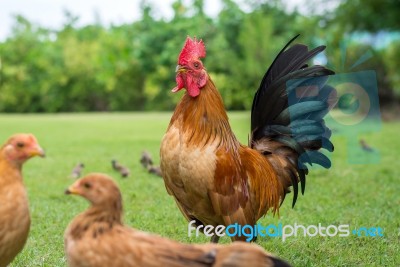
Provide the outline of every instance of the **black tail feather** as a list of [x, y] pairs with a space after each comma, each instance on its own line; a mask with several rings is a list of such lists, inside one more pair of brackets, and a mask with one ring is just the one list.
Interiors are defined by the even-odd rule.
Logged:
[[[335, 73], [321, 65], [308, 66], [306, 62], [324, 50], [326, 46], [320, 46], [309, 51], [306, 45], [296, 44], [288, 48], [291, 43], [299, 36], [297, 35], [281, 50], [264, 76], [253, 100], [251, 119], [251, 133], [250, 146], [262, 152], [276, 167], [280, 164], [276, 156], [282, 157], [289, 164], [277, 173], [279, 177], [284, 180], [283, 184], [293, 186], [293, 207], [296, 202], [298, 194], [298, 182], [300, 182], [302, 195], [304, 194], [308, 169], [306, 163], [310, 165], [314, 163], [327, 168], [331, 166], [330, 159], [320, 152], [321, 147], [332, 153], [334, 148], [330, 140], [331, 132], [325, 125], [324, 117], [329, 111], [337, 94], [334, 88], [326, 84], [329, 76]], [[290, 191], [285, 188], [285, 192]]]

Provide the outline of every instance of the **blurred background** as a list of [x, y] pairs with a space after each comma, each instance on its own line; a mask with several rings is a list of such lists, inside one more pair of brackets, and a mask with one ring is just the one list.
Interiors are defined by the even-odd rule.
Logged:
[[0, 112], [39, 113], [100, 111], [127, 111], [172, 110], [181, 96], [169, 93], [175, 83], [175, 68], [178, 55], [187, 35], [203, 38], [207, 47], [206, 66], [222, 94], [227, 110], [245, 110], [251, 108], [252, 98], [263, 74], [279, 51], [295, 34], [302, 34], [297, 41], [313, 47], [323, 44], [328, 46], [323, 55], [316, 59], [317, 63], [326, 64], [338, 73], [348, 73], [363, 70], [374, 70], [377, 75], [380, 104], [384, 118], [392, 118], [399, 114], [400, 92], [400, 2], [396, 0], [377, 1], [373, 0], [291, 0], [287, 1], [237, 0], [220, 0], [210, 1], [200, 0], [84, 1], [12, 1], [7, 0], [1, 2], [0, 23]]

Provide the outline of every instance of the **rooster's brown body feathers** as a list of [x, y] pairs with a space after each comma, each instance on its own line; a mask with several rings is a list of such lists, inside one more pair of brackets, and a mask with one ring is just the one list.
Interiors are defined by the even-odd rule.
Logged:
[[[213, 83], [209, 80], [201, 94], [195, 99], [185, 95], [175, 112], [161, 146], [162, 167], [165, 182], [168, 192], [174, 196], [180, 209], [188, 220], [197, 220], [205, 225], [227, 225], [235, 222], [253, 225], [270, 207], [275, 211], [278, 207], [280, 199], [284, 193], [277, 177], [270, 163], [258, 152], [240, 144], [232, 132], [221, 98]], [[208, 112], [208, 104], [213, 108], [212, 112]], [[268, 177], [269, 179], [262, 180], [258, 177]]]

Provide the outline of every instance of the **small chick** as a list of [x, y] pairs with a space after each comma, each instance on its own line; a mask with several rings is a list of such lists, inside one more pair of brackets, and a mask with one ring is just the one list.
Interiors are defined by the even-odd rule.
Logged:
[[128, 168], [122, 165], [115, 160], [113, 160], [111, 161], [113, 169], [117, 171], [121, 174], [122, 178], [123, 176], [124, 178], [129, 176], [130, 174], [130, 172]]
[[80, 177], [83, 169], [85, 167], [83, 163], [78, 163], [73, 169], [71, 173], [71, 178], [72, 178], [76, 179]]
[[153, 163], [150, 153], [146, 151], [143, 151], [141, 157], [140, 161], [143, 167], [147, 169], [148, 169], [148, 167], [153, 165]]
[[154, 174], [160, 177], [162, 177], [161, 169], [159, 166], [155, 166], [153, 165], [153, 161], [149, 152], [145, 151], [143, 151], [142, 154], [140, 161], [143, 167], [148, 170], [149, 173]]
[[65, 231], [64, 242], [67, 261], [69, 267], [110, 267], [126, 267], [130, 266], [151, 267], [167, 266], [172, 267], [184, 267], [189, 266], [200, 267], [212, 266], [219, 267], [226, 266], [237, 267], [241, 266], [266, 267], [274, 266], [289, 267], [287, 263], [264, 251], [259, 245], [242, 242], [235, 242], [229, 245], [209, 244], [197, 245], [183, 244], [155, 235], [127, 227], [122, 223], [122, 199], [120, 191], [117, 185], [109, 176], [98, 173], [94, 173], [75, 181], [64, 193], [79, 195], [87, 199], [91, 205], [87, 210], [74, 218]]
[[362, 149], [367, 152], [373, 152], [374, 150], [371, 146], [370, 147], [364, 139], [360, 139], [360, 141], [359, 142]]
[[31, 134], [15, 134], [9, 138], [7, 142], [0, 148], [0, 267], [4, 267], [11, 263], [16, 256], [23, 248], [27, 239], [30, 227], [30, 216], [28, 199], [26, 190], [23, 182], [22, 169], [23, 164], [29, 159], [36, 156], [45, 157], [45, 152], [39, 145], [35, 137]]
[[162, 175], [161, 168], [158, 166], [152, 166], [148, 167], [148, 172], [152, 174], [154, 174], [160, 177], [162, 177]]

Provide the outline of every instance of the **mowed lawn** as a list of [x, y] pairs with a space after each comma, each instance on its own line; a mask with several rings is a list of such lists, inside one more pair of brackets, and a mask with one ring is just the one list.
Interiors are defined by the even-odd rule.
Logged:
[[[123, 194], [126, 224], [142, 230], [148, 231], [183, 242], [205, 243], [209, 241], [205, 236], [187, 238], [187, 224], [170, 196], [166, 192], [162, 179], [147, 173], [139, 163], [140, 155], [143, 150], [148, 150], [158, 165], [160, 143], [172, 113], [96, 113], [92, 114], [30, 115], [0, 115], [0, 139], [2, 144], [13, 132], [33, 132], [48, 154], [45, 159], [37, 158], [30, 160], [24, 167], [24, 179], [29, 194], [32, 223], [28, 241], [24, 250], [10, 266], [66, 266], [63, 248], [63, 234], [68, 223], [89, 205], [86, 201], [76, 196], [65, 196], [64, 191], [74, 180], [68, 177], [74, 165], [82, 161], [85, 165], [84, 174], [92, 172], [103, 172], [113, 176], [120, 186]], [[284, 242], [279, 238], [258, 237], [257, 243], [269, 251], [280, 256], [296, 266], [400, 266], [400, 166], [399, 162], [400, 138], [400, 122], [383, 123], [380, 131], [362, 135], [380, 154], [380, 162], [369, 165], [356, 165], [348, 163], [349, 151], [357, 142], [349, 143], [345, 133], [341, 134], [340, 130], [334, 133], [335, 152], [332, 156], [333, 166], [328, 171], [321, 168], [312, 169], [308, 177], [305, 195], [300, 196], [294, 209], [291, 208], [292, 194], [288, 195], [280, 210], [280, 216], [267, 215], [259, 222], [264, 225], [281, 223], [293, 225], [297, 223], [305, 226], [322, 224], [323, 226], [349, 224], [351, 229], [362, 227], [382, 227], [384, 237], [360, 237], [352, 235], [348, 237], [290, 237]], [[249, 112], [230, 113], [231, 124], [239, 139], [246, 144], [249, 127]], [[130, 168], [132, 175], [124, 180], [111, 169], [111, 159], [116, 159]], [[223, 237], [221, 243], [230, 243], [229, 238]]]

